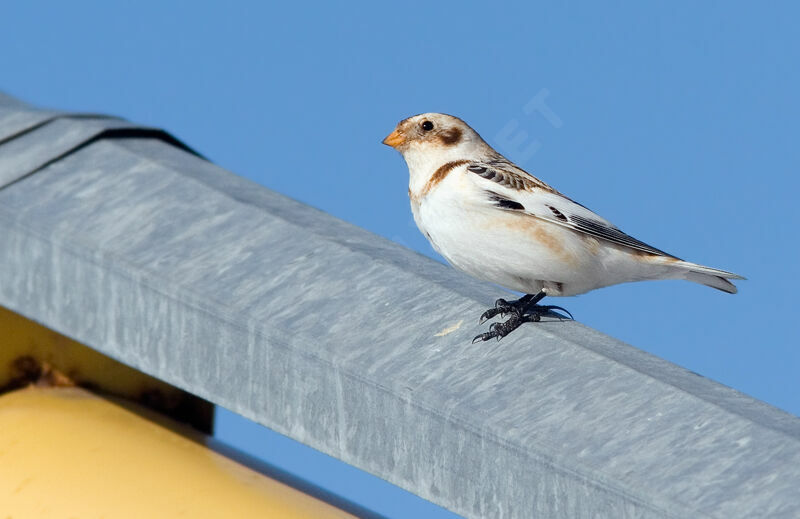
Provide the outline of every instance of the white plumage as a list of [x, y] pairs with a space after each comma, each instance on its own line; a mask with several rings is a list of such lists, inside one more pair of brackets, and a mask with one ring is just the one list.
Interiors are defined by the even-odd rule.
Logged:
[[[735, 294], [737, 288], [727, 279], [744, 279], [736, 274], [684, 261], [628, 236], [609, 222], [513, 164], [494, 150], [462, 120], [445, 114], [428, 113], [415, 116], [400, 122], [384, 142], [401, 152], [410, 169], [409, 194], [415, 222], [437, 251], [455, 267], [475, 277], [526, 293], [555, 296], [568, 296], [623, 282], [664, 279], [685, 279]], [[521, 319], [530, 308], [516, 308], [512, 304], [493, 313], [512, 313]], [[507, 332], [501, 325], [492, 329], [498, 333], [482, 334], [500, 338], [520, 324], [514, 321]]]

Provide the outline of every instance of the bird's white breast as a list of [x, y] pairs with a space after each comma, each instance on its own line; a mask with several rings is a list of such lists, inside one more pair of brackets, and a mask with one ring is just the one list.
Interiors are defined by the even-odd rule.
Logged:
[[557, 225], [520, 212], [501, 210], [491, 204], [483, 188], [476, 185], [474, 174], [468, 173], [465, 165], [454, 169], [422, 198], [415, 200], [412, 193], [412, 211], [418, 227], [440, 254], [455, 267], [477, 278], [496, 283], [511, 289], [527, 293], [535, 293], [544, 288], [549, 295], [573, 295], [614, 283], [630, 280], [619, 278], [635, 275], [628, 264], [632, 262], [630, 255], [613, 247], [603, 246], [596, 240]]
[[563, 231], [549, 228], [545, 222], [538, 223], [532, 218], [491, 207], [485, 196], [470, 180], [464, 166], [454, 170], [422, 199], [411, 205], [416, 223], [438, 252], [455, 267], [477, 278], [497, 283], [522, 292], [537, 292], [545, 282], [566, 282], [574, 276], [574, 267], [579, 258], [571, 251], [561, 245]]

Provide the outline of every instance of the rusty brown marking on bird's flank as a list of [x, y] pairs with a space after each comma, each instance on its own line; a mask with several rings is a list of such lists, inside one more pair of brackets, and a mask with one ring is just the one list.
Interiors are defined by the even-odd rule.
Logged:
[[580, 232], [574, 232], [574, 234], [580, 238], [583, 242], [587, 249], [590, 255], [595, 256], [599, 254], [600, 250], [600, 243], [598, 239], [590, 235]]
[[546, 225], [529, 218], [523, 222], [523, 228], [536, 242], [544, 244], [550, 252], [559, 257], [560, 260], [569, 265], [576, 265], [577, 258], [573, 253], [566, 248], [564, 243], [559, 236], [548, 231]]
[[443, 144], [448, 145], [453, 145], [459, 142], [461, 138], [462, 134], [461, 130], [457, 128], [450, 128], [439, 133], [439, 138]]
[[526, 234], [536, 242], [544, 245], [546, 249], [564, 263], [573, 266], [577, 264], [577, 257], [566, 245], [564, 241], [559, 235], [549, 231], [548, 226], [553, 225], [534, 217], [521, 212], [504, 212], [502, 218], [499, 217], [491, 222], [491, 227], [495, 229], [500, 226], [504, 227], [524, 236]]
[[426, 183], [418, 197], [419, 198], [423, 198], [455, 168], [468, 163], [470, 161], [464, 160], [459, 160], [446, 163], [437, 169]]

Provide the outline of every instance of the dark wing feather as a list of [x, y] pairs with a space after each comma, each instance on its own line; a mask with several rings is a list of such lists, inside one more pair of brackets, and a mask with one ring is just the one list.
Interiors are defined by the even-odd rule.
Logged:
[[475, 162], [471, 163], [467, 166], [467, 170], [483, 178], [494, 182], [506, 188], [517, 190], [529, 190], [537, 188], [555, 192], [550, 186], [513, 164], [505, 160], [499, 159], [495, 159], [484, 162]]
[[679, 259], [672, 255], [649, 245], [625, 233], [584, 206], [568, 198], [538, 179], [503, 159], [469, 163], [466, 170], [503, 187], [504, 194], [486, 190], [490, 200], [500, 209], [522, 211], [527, 214], [616, 244], [651, 254]]
[[568, 223], [572, 223], [571, 227], [590, 235], [610, 241], [614, 243], [656, 255], [672, 257], [678, 259], [672, 255], [649, 245], [623, 232], [617, 228], [595, 220], [576, 215], [567, 215]]
[[492, 203], [497, 207], [503, 209], [515, 211], [526, 211], [523, 205], [509, 198], [492, 191], [487, 191], [485, 192]]

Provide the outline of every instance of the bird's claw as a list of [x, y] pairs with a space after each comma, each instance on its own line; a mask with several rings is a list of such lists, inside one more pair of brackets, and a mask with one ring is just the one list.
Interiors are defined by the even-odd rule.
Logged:
[[494, 337], [499, 342], [504, 337], [514, 330], [527, 320], [526, 317], [523, 317], [516, 314], [513, 314], [507, 321], [492, 323], [489, 328], [489, 331], [478, 335], [472, 341], [473, 344], [479, 340], [486, 341]]
[[480, 341], [483, 342], [488, 340], [492, 337], [492, 333], [486, 332], [478, 335], [473, 338], [472, 343], [473, 344]]
[[495, 307], [488, 310], [481, 315], [480, 324], [497, 315], [511, 314], [510, 318], [503, 322], [497, 322], [490, 324], [488, 332], [482, 333], [474, 337], [472, 343], [481, 342], [494, 338], [498, 341], [509, 334], [525, 322], [539, 322], [542, 316], [550, 313], [554, 314], [563, 320], [567, 317], [553, 310], [558, 310], [563, 312], [568, 315], [570, 319], [575, 320], [569, 311], [559, 306], [553, 305], [537, 305], [527, 308], [524, 312], [517, 306], [502, 299], [500, 299], [495, 303]]
[[491, 308], [485, 311], [479, 318], [479, 324], [482, 324], [488, 320], [498, 315], [502, 317], [509, 313], [515, 313], [519, 314], [520, 310], [514, 303], [510, 303], [503, 298], [496, 300], [494, 308]]
[[545, 310], [539, 315], [543, 315], [546, 313], [551, 312], [559, 317], [562, 320], [567, 317], [561, 315], [556, 312], [552, 312], [554, 310], [559, 310], [567, 314], [570, 320], [574, 320], [573, 315], [569, 311], [562, 307], [554, 305], [537, 305], [537, 309]]

